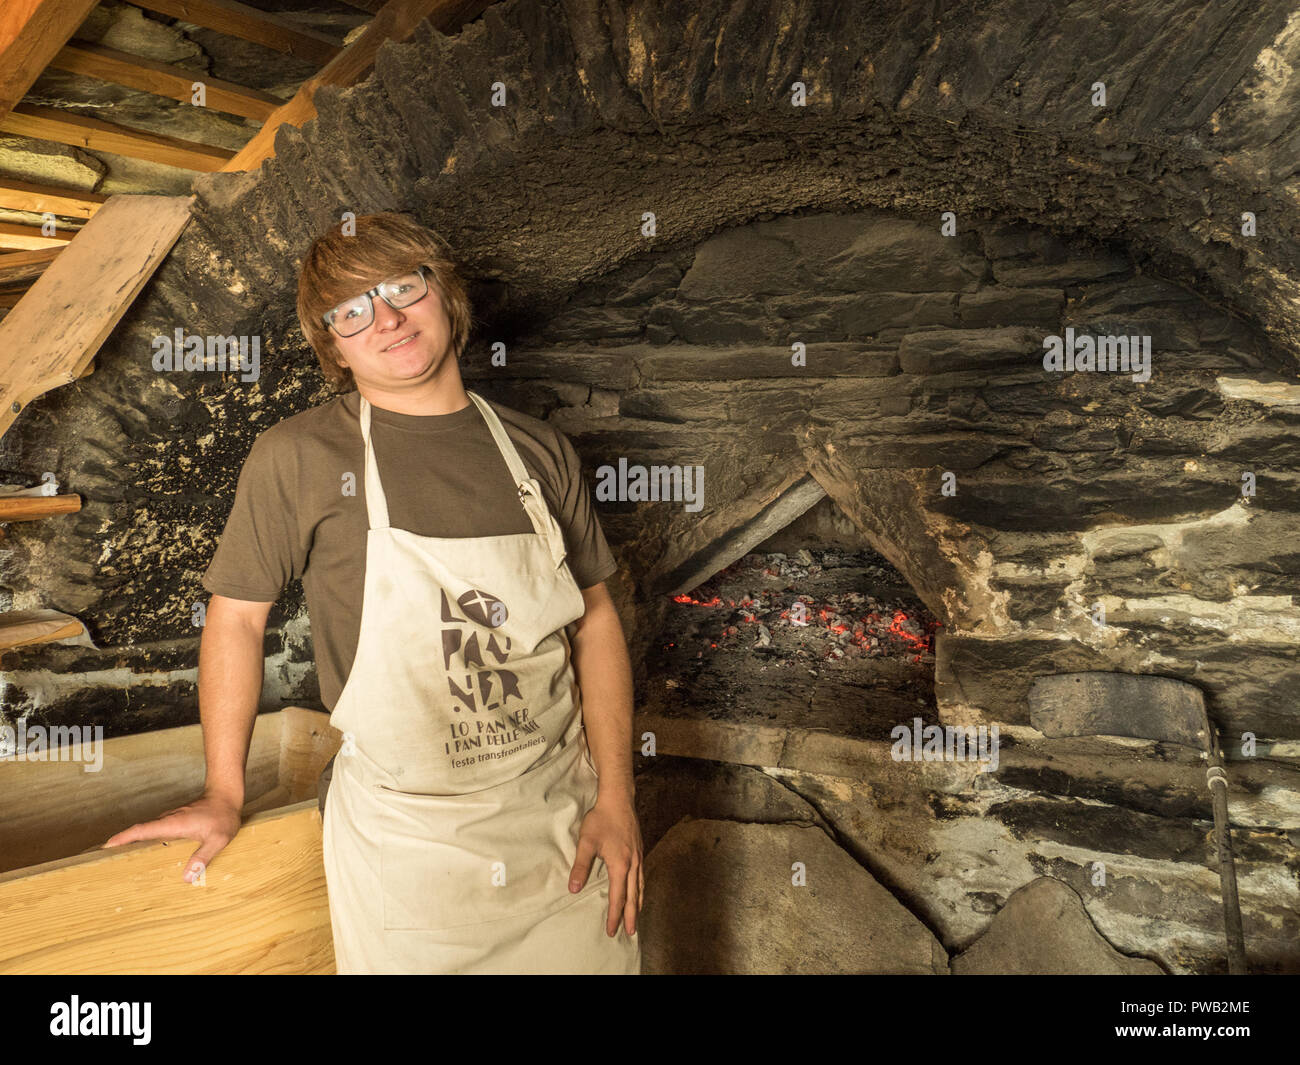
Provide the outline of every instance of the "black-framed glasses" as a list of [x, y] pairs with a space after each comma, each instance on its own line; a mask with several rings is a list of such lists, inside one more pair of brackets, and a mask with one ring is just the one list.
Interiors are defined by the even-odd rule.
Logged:
[[350, 337], [368, 328], [374, 320], [374, 309], [373, 298], [378, 296], [395, 309], [401, 309], [414, 304], [428, 294], [427, 266], [419, 265], [413, 271], [388, 279], [366, 292], [343, 302], [322, 316], [324, 324], [335, 331], [341, 337]]

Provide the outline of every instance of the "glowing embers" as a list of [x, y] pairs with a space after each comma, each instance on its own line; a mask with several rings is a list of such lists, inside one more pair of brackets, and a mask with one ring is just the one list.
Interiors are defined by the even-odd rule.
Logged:
[[905, 657], [914, 663], [933, 662], [933, 637], [940, 624], [885, 561], [872, 552], [800, 551], [795, 556], [750, 554], [725, 569], [691, 593], [672, 597], [675, 603], [701, 610], [697, 622], [678, 625], [669, 620], [665, 633], [681, 632], [681, 640], [664, 641], [665, 653], [695, 650], [697, 658], [722, 648], [752, 650], [773, 659], [812, 664], [855, 659]]

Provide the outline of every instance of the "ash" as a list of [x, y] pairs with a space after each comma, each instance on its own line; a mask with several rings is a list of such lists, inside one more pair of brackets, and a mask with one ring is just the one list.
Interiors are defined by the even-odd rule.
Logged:
[[750, 553], [688, 593], [674, 597], [666, 613], [660, 646], [651, 665], [652, 700], [667, 712], [692, 708], [715, 716], [789, 716], [776, 703], [813, 709], [832, 691], [851, 701], [859, 694], [878, 707], [883, 699], [897, 709], [933, 706], [934, 634], [941, 626], [889, 562], [871, 550], [802, 549], [795, 553]]

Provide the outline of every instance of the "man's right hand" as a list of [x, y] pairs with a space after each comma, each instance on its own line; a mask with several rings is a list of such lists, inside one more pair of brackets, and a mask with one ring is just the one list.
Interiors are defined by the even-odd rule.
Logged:
[[205, 795], [191, 803], [165, 812], [155, 820], [136, 824], [114, 835], [101, 845], [101, 849], [144, 840], [164, 840], [185, 839], [200, 841], [200, 846], [191, 857], [183, 877], [184, 882], [193, 883], [210, 862], [236, 835], [242, 823], [240, 806], [226, 797]]

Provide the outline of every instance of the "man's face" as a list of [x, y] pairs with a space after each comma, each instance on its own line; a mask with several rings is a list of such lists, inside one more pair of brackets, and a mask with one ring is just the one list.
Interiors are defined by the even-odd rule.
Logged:
[[340, 364], [351, 369], [355, 384], [385, 391], [399, 391], [407, 386], [422, 384], [454, 368], [456, 361], [451, 351], [451, 325], [437, 287], [430, 281], [427, 294], [417, 302], [396, 310], [378, 296], [372, 297], [374, 320], [367, 328], [350, 337], [341, 337], [331, 331]]

